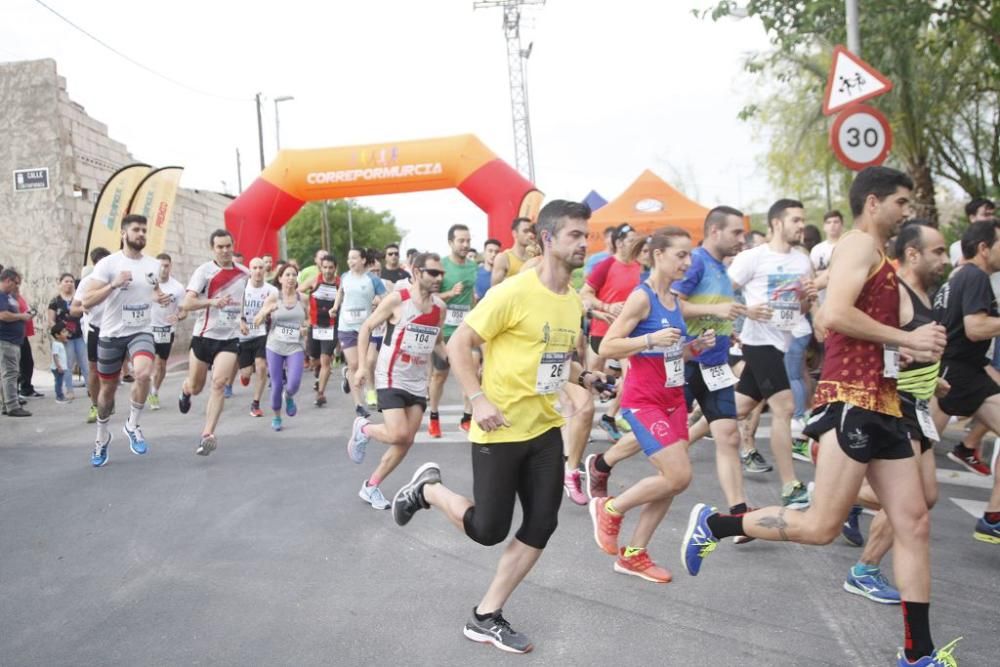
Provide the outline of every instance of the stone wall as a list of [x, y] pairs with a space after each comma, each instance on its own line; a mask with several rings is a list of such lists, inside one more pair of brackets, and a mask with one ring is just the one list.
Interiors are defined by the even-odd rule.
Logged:
[[[55, 294], [59, 275], [67, 271], [79, 276], [83, 266], [91, 214], [102, 186], [115, 170], [135, 160], [125, 145], [109, 137], [107, 126], [89, 116], [81, 105], [68, 98], [65, 79], [58, 74], [54, 59], [0, 64], [0, 264], [16, 267], [23, 274], [22, 293], [39, 311], [33, 343], [37, 367], [49, 366], [49, 340], [44, 309]], [[180, 189], [164, 250], [174, 257], [176, 277], [184, 283], [196, 265], [209, 259], [208, 237], [213, 229], [224, 226], [223, 211], [232, 199], [219, 193]], [[50, 187], [46, 190], [14, 191], [13, 170], [48, 167]], [[191, 325], [182, 325], [175, 351], [186, 349]]]

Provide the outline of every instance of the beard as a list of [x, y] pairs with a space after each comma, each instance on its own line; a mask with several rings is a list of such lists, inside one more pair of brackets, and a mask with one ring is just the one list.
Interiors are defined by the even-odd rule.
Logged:
[[146, 241], [144, 237], [138, 239], [133, 241], [126, 238], [125, 245], [131, 250], [138, 252], [142, 251], [146, 245]]

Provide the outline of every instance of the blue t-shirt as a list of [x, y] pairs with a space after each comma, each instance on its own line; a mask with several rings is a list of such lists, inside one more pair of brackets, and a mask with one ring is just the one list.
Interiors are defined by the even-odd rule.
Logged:
[[[723, 263], [714, 258], [704, 247], [698, 247], [692, 251], [691, 264], [683, 279], [672, 284], [672, 290], [694, 304], [708, 304], [731, 303], [735, 300], [732, 282]], [[701, 353], [698, 358], [699, 362], [707, 366], [712, 366], [727, 363], [733, 324], [731, 320], [710, 316], [704, 316], [687, 319], [688, 334], [695, 338], [707, 329], [714, 329], [716, 336], [716, 344], [714, 348]]]
[[482, 266], [481, 265], [478, 269], [477, 277], [474, 290], [477, 299], [481, 300], [485, 295], [491, 286], [491, 271]]
[[373, 301], [375, 297], [386, 293], [386, 289], [382, 281], [369, 273], [365, 273], [359, 276], [349, 271], [341, 275], [341, 284], [344, 294], [340, 309], [340, 318], [338, 325], [339, 331], [359, 331], [361, 325], [373, 310]]
[[[24, 341], [26, 322], [23, 320], [8, 322], [0, 322], [0, 340], [20, 345]], [[20, 313], [20, 309], [16, 297], [11, 294], [0, 292], [0, 310], [4, 310], [16, 314]]]

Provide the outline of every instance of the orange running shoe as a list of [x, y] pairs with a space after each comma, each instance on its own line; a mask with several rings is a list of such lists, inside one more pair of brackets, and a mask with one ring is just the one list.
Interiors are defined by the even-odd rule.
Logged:
[[617, 540], [624, 515], [612, 515], [606, 509], [606, 503], [613, 498], [599, 497], [591, 500], [589, 504], [589, 512], [591, 516], [594, 528], [594, 538], [601, 550], [610, 555], [615, 555], [619, 552]]
[[462, 430], [467, 432], [470, 431], [471, 425], [471, 417], [468, 421], [464, 419], [460, 421], [460, 427]]
[[433, 419], [433, 418], [429, 420], [428, 433], [431, 437], [436, 438], [442, 438], [442, 433], [439, 419]]
[[670, 583], [673, 575], [667, 569], [660, 567], [653, 562], [645, 549], [629, 557], [625, 557], [625, 546], [619, 550], [619, 556], [614, 565], [614, 571], [621, 573], [639, 577], [655, 583]]

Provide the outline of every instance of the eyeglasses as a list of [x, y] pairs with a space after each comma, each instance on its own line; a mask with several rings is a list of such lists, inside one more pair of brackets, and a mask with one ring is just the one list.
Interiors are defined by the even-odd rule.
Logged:
[[420, 269], [421, 272], [430, 276], [434, 278], [440, 277], [444, 275], [444, 271], [436, 269]]

